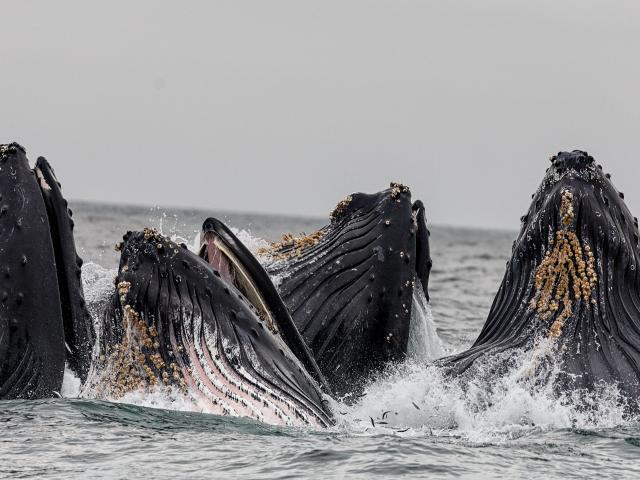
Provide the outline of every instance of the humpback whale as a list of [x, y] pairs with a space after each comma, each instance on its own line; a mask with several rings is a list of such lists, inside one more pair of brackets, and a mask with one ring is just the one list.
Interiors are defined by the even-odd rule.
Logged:
[[331, 425], [333, 421], [319, 384], [312, 378], [285, 339], [287, 329], [265, 314], [256, 292], [239, 288], [247, 285], [235, 283], [227, 274], [226, 265], [221, 262], [217, 269], [185, 247], [176, 244], [151, 228], [140, 232], [129, 232], [122, 238], [120, 263], [114, 294], [101, 322], [98, 358], [86, 386], [100, 398], [117, 398], [136, 390], [169, 389], [194, 398], [211, 412], [223, 415], [242, 416], [273, 424], [323, 426]]
[[366, 382], [390, 362], [404, 360], [407, 350], [414, 292], [419, 288], [428, 299], [428, 281], [432, 262], [429, 249], [429, 232], [426, 225], [424, 204], [418, 200], [412, 203], [409, 188], [393, 182], [388, 189], [374, 194], [354, 193], [338, 203], [330, 216], [330, 223], [316, 232], [302, 237], [284, 236], [283, 240], [260, 252], [266, 260], [266, 268], [270, 275], [279, 279], [279, 292], [302, 336], [311, 349], [319, 367], [335, 395], [342, 396], [359, 392]]
[[52, 397], [61, 388], [65, 363], [82, 379], [86, 378], [89, 367], [91, 350], [94, 340], [93, 324], [85, 306], [80, 278], [81, 259], [77, 256], [73, 236], [73, 220], [52, 168], [44, 158], [39, 158], [34, 169], [30, 168], [24, 148], [16, 143], [0, 145], [0, 298], [0, 399]]
[[440, 362], [453, 373], [491, 376], [522, 361], [517, 351], [529, 351], [522, 366], [522, 375], [553, 378], [553, 386], [559, 393], [570, 390], [592, 392], [605, 385], [615, 386], [623, 398], [636, 401], [640, 396], [640, 295], [638, 223], [625, 204], [624, 195], [615, 188], [608, 174], [585, 152], [577, 150], [555, 155], [525, 215], [501, 284], [483, 328], [472, 348]]
[[[334, 422], [325, 394], [347, 399], [359, 393], [375, 373], [406, 356], [415, 294], [427, 298], [431, 259], [424, 205], [404, 185], [392, 183], [389, 189], [373, 194], [355, 193], [341, 200], [330, 215], [330, 223], [313, 233], [297, 237], [289, 235], [259, 252], [263, 266], [221, 221], [209, 217], [203, 224], [198, 254], [150, 229], [125, 234], [120, 245], [121, 257], [113, 293], [99, 322], [98, 337], [84, 299], [81, 281], [82, 262], [75, 249], [72, 215], [51, 165], [41, 156], [31, 169], [24, 148], [14, 143], [0, 145], [0, 399], [53, 397], [61, 388], [65, 365], [79, 375], [86, 393], [106, 399], [120, 398], [133, 391], [162, 390], [190, 398], [211, 412], [284, 425], [331, 426]], [[470, 349], [438, 361], [451, 375], [491, 378], [517, 368], [519, 377], [551, 382], [558, 393], [570, 391], [594, 392], [610, 385], [634, 411], [640, 394], [640, 250], [638, 225], [610, 178], [587, 152], [576, 150], [555, 155], [524, 217], [501, 284], [480, 334]]]

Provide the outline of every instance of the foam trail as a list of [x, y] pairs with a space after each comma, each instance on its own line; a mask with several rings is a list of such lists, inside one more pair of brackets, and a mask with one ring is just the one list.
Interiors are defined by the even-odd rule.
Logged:
[[438, 335], [430, 306], [427, 301], [420, 281], [416, 279], [413, 296], [412, 306], [412, 310], [407, 354], [409, 358], [415, 361], [431, 361], [442, 357], [445, 352], [444, 346]]

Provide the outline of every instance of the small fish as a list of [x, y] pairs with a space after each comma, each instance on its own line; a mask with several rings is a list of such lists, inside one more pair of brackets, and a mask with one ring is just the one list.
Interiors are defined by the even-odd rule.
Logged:
[[391, 412], [392, 411], [385, 411], [384, 413], [383, 411], [382, 418], [383, 419], [385, 419], [387, 414]]
[[389, 422], [383, 421], [378, 421], [378, 425], [387, 425], [388, 423]]
[[414, 402], [412, 402], [413, 406], [418, 410], [421, 410], [419, 406]]
[[339, 412], [340, 415], [345, 415], [348, 413], [346, 412]]
[[400, 430], [396, 430], [397, 432], [402, 433], [407, 431], [411, 428], [405, 428], [407, 429]]
[[371, 423], [374, 428], [375, 426], [375, 422], [373, 418], [371, 417], [370, 416]]

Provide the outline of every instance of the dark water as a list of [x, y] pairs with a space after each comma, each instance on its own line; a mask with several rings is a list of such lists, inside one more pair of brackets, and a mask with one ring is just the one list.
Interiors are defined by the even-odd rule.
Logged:
[[[75, 478], [342, 478], [436, 478], [455, 477], [478, 478], [638, 478], [640, 474], [640, 422], [624, 417], [611, 391], [592, 398], [592, 409], [575, 408], [571, 398], [557, 399], [548, 389], [528, 387], [511, 374], [499, 379], [490, 391], [478, 383], [464, 386], [443, 379], [436, 369], [420, 363], [398, 366], [372, 384], [357, 406], [335, 405], [339, 425], [327, 432], [276, 427], [244, 420], [191, 412], [189, 406], [168, 398], [134, 397], [126, 399], [136, 405], [67, 398], [54, 400], [0, 402], [0, 477]], [[482, 325], [503, 274], [515, 233], [433, 227], [432, 234], [433, 273], [430, 286], [432, 315], [447, 352], [459, 350], [471, 343]], [[214, 213], [241, 230], [242, 237], [254, 249], [262, 238], [274, 240], [283, 232], [310, 232], [324, 223], [318, 219], [111, 206], [75, 203], [76, 241], [87, 263], [84, 270], [88, 302], [97, 306], [108, 290], [118, 258], [112, 247], [125, 230], [154, 226], [191, 244], [205, 216]], [[65, 395], [75, 395], [72, 382], [66, 384]]]

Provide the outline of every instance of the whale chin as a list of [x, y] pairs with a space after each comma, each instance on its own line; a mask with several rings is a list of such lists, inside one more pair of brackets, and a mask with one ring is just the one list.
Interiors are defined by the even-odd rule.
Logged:
[[521, 372], [526, 376], [552, 375], [558, 391], [578, 389], [593, 391], [603, 384], [616, 386], [624, 398], [637, 399], [640, 394], [640, 291], [638, 239], [638, 224], [624, 203], [624, 195], [617, 191], [599, 166], [584, 151], [560, 152], [554, 157], [526, 215], [522, 219], [521, 231], [513, 246], [512, 256], [486, 322], [478, 338], [470, 349], [440, 362], [454, 373], [481, 374], [474, 365], [493, 366], [483, 372], [488, 378], [522, 360], [514, 351], [528, 351]]

